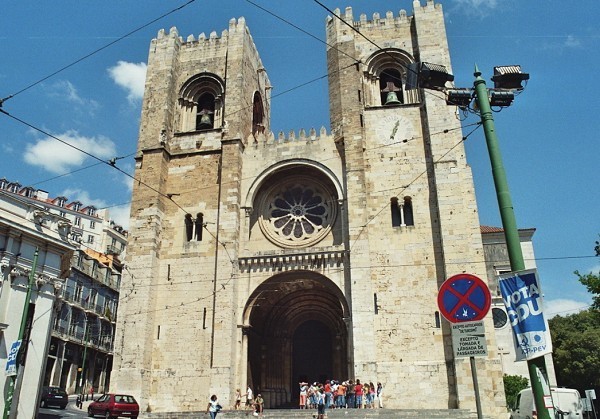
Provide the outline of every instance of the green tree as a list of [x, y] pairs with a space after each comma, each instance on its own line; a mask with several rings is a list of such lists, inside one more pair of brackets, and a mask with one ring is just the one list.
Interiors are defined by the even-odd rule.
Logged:
[[567, 316], [557, 316], [549, 320], [550, 329], [553, 343], [553, 355], [558, 385], [577, 389], [582, 393], [587, 389], [600, 387], [600, 348], [600, 311], [591, 309]]
[[511, 409], [515, 406], [517, 396], [520, 391], [528, 387], [528, 379], [522, 376], [518, 375], [510, 375], [504, 374], [503, 378], [506, 400], [508, 408]]
[[[579, 280], [587, 289], [593, 296], [593, 302], [591, 307], [596, 310], [600, 310], [600, 274], [595, 274], [591, 272], [588, 274], [582, 274], [578, 271], [573, 272], [578, 276]], [[596, 256], [600, 256], [600, 241], [596, 241], [594, 249], [596, 254]]]

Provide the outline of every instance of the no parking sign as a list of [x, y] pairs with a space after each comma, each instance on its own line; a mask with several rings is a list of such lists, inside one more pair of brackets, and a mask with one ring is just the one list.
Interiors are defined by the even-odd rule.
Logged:
[[477, 321], [481, 320], [485, 317], [489, 310], [491, 305], [491, 297], [489, 289], [485, 283], [479, 278], [470, 274], [459, 274], [451, 277], [444, 282], [440, 288], [438, 296], [438, 306], [442, 315], [450, 322], [455, 323]]

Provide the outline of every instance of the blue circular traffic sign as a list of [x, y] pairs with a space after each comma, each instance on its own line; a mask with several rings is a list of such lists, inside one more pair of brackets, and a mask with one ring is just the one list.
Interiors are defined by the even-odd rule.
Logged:
[[438, 296], [438, 306], [442, 315], [450, 322], [455, 323], [474, 321], [482, 320], [489, 311], [491, 304], [491, 297], [489, 289], [485, 283], [479, 278], [470, 274], [459, 274], [449, 278], [441, 285]]

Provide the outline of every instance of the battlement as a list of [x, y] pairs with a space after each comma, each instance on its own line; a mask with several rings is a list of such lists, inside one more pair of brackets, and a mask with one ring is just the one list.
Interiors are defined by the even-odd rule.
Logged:
[[[354, 20], [352, 7], [346, 7], [344, 13], [342, 14], [339, 8], [334, 10], [335, 15], [339, 16], [345, 21], [353, 24], [355, 28], [371, 28], [385, 26], [391, 26], [404, 25], [409, 23], [413, 17], [408, 15], [406, 9], [401, 9], [396, 16], [393, 11], [387, 11], [383, 17], [379, 12], [373, 13], [372, 20], [368, 20], [367, 15], [363, 13], [360, 16], [358, 21]], [[420, 0], [415, 0], [413, 3], [413, 10], [426, 11], [440, 9], [442, 4], [435, 4], [433, 0], [427, 0], [426, 6], [422, 6]]]
[[171, 27], [168, 33], [164, 29], [160, 29], [156, 38], [152, 41], [159, 41], [171, 39], [171, 40], [175, 39], [179, 41], [180, 44], [188, 44], [208, 42], [213, 43], [219, 40], [227, 40], [230, 34], [242, 32], [249, 34], [249, 32], [244, 16], [237, 19], [233, 18], [229, 21], [229, 28], [222, 31], [220, 38], [215, 30], [210, 33], [208, 38], [204, 32], [200, 33], [197, 38], [192, 34], [188, 35], [184, 42], [183, 36], [180, 36], [176, 27]]
[[308, 132], [304, 129], [300, 129], [297, 136], [294, 130], [289, 131], [287, 135], [281, 130], [276, 137], [273, 132], [258, 134], [255, 139], [252, 135], [248, 140], [248, 145], [260, 145], [258, 144], [274, 145], [286, 143], [306, 143], [318, 141], [323, 141], [332, 137], [328, 135], [325, 127], [321, 127], [317, 136], [317, 131], [315, 128], [311, 128]]

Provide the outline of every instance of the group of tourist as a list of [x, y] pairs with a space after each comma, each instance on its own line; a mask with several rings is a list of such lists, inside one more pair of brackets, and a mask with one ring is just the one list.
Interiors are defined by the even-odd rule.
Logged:
[[339, 382], [335, 380], [327, 380], [324, 384], [315, 382], [311, 385], [305, 382], [299, 382], [300, 392], [299, 405], [300, 409], [316, 408], [320, 411], [329, 408], [333, 409], [338, 408], [383, 408], [382, 394], [383, 388], [380, 382], [376, 386], [371, 382], [362, 384], [358, 378], [356, 381], [350, 380]]

